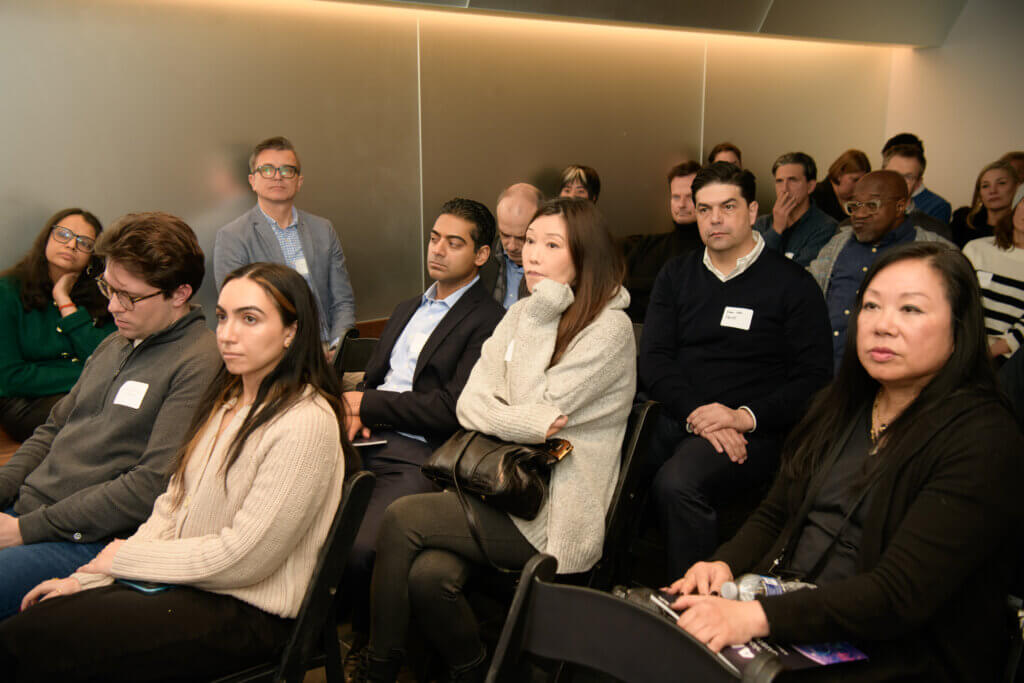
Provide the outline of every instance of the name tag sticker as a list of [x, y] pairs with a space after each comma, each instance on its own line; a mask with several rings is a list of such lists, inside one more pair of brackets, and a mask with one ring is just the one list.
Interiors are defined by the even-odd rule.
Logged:
[[751, 324], [754, 310], [747, 308], [727, 306], [724, 310], [720, 325], [723, 327], [727, 327], [749, 331]]
[[788, 259], [792, 260], [795, 256], [795, 252], [785, 252], [785, 257]]
[[511, 362], [513, 356], [515, 340], [513, 338], [510, 342], [507, 348], [506, 353], [504, 359], [505, 362]]
[[980, 287], [986, 288], [990, 286], [992, 282], [993, 278], [993, 273], [984, 271], [977, 271], [977, 276]]
[[124, 383], [119, 389], [113, 401], [114, 405], [122, 405], [134, 409], [139, 408], [148, 390], [148, 384], [130, 380]]
[[294, 268], [300, 275], [305, 276], [309, 274], [308, 266], [305, 258], [298, 258], [294, 263]]

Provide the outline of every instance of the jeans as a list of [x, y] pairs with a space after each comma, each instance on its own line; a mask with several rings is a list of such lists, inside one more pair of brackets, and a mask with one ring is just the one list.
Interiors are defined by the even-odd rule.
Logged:
[[[22, 599], [27, 592], [43, 581], [55, 577], [66, 577], [83, 565], [91, 561], [105, 546], [106, 542], [83, 543], [63, 542], [46, 542], [0, 549], [0, 621], [19, 612]], [[8, 508], [4, 513], [17, 517], [12, 508]]]

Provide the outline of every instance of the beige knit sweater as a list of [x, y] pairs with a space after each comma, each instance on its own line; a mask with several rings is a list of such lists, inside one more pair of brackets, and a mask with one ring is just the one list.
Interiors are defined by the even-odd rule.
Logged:
[[226, 489], [222, 467], [229, 446], [248, 409], [239, 411], [214, 445], [220, 422], [229, 405], [219, 409], [202, 433], [184, 474], [184, 499], [178, 509], [171, 509], [179, 486], [173, 483], [156, 501], [152, 515], [119, 549], [113, 561], [112, 576], [74, 573], [85, 589], [110, 584], [114, 577], [187, 585], [231, 596], [278, 616], [294, 618], [297, 614], [328, 531], [339, 504], [345, 472], [337, 420], [326, 400], [310, 391], [297, 404], [249, 437], [238, 459], [228, 471]]
[[462, 426], [518, 443], [540, 443], [558, 415], [568, 415], [568, 424], [556, 436], [569, 440], [574, 446], [573, 452], [553, 468], [547, 499], [536, 519], [530, 521], [511, 516], [518, 529], [537, 550], [556, 556], [559, 573], [577, 573], [591, 568], [601, 556], [605, 530], [604, 521], [618, 475], [622, 442], [635, 390], [635, 342], [632, 326], [624, 311], [629, 302], [628, 292], [622, 287], [596, 319], [572, 340], [556, 365], [548, 367], [554, 348], [559, 320], [574, 298], [570, 287], [543, 279], [530, 296], [512, 305], [486, 343], [457, 404], [457, 414]]

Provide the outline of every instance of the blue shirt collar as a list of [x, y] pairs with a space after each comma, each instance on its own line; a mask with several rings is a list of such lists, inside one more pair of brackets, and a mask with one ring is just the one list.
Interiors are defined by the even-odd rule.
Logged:
[[479, 279], [479, 273], [470, 282], [443, 299], [437, 299], [437, 284], [436, 280], [426, 291], [422, 296], [421, 303], [438, 303], [443, 304], [450, 309], [455, 306], [458, 301]]
[[516, 272], [523, 272], [523, 266], [516, 263], [506, 253], [502, 253], [508, 268]]
[[291, 223], [283, 228], [278, 225], [275, 220], [265, 213], [260, 205], [257, 202], [257, 207], [265, 219], [272, 228], [281, 229], [288, 229], [297, 226], [298, 220], [297, 211], [296, 207], [293, 206], [291, 210]]

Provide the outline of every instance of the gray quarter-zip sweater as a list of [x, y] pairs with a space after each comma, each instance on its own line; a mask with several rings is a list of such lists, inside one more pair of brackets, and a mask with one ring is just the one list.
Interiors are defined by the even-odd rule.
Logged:
[[136, 346], [120, 334], [111, 334], [95, 349], [70, 393], [56, 404], [47, 422], [32, 435], [0, 470], [0, 507], [14, 506], [24, 544], [52, 541], [92, 542], [130, 533], [150, 515], [155, 498], [165, 489], [170, 469], [200, 398], [221, 365], [213, 334], [207, 329], [201, 309], [197, 307], [163, 331], [146, 338]]

